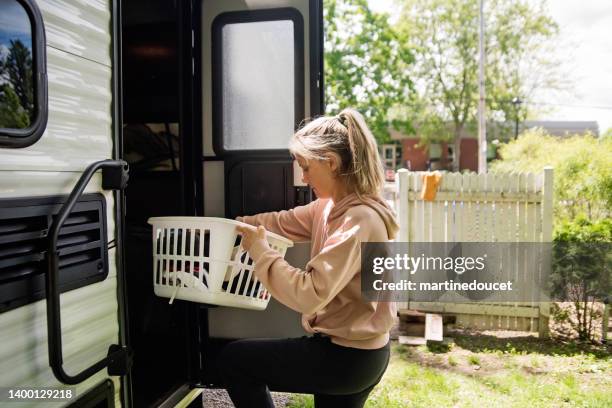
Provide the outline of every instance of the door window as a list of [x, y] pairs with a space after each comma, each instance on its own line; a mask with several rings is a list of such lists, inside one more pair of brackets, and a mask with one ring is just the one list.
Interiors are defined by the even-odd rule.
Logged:
[[226, 13], [218, 17], [213, 26], [213, 81], [215, 145], [220, 152], [277, 150], [286, 149], [298, 121], [303, 115], [303, 26], [299, 12], [288, 9], [264, 10], [264, 13]]

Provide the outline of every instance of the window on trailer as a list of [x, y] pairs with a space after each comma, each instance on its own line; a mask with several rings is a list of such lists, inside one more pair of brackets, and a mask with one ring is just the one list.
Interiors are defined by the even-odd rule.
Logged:
[[46, 125], [47, 111], [45, 52], [44, 29], [41, 15], [37, 7], [33, 2], [24, 0], [0, 0], [0, 147], [26, 147], [36, 142], [42, 134]]

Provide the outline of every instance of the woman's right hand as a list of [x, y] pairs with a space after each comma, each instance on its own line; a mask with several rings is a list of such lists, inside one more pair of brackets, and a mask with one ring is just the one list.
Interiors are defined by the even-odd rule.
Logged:
[[237, 226], [237, 230], [242, 236], [241, 246], [248, 252], [253, 244], [256, 240], [262, 240], [267, 246], [266, 235], [266, 229], [262, 226], [257, 227], [249, 226]]

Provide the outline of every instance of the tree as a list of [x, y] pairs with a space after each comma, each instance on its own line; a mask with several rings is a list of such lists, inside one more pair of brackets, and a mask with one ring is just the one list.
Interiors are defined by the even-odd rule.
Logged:
[[501, 159], [492, 163], [491, 170], [505, 172], [541, 172], [544, 166], [549, 165], [554, 166], [554, 215], [556, 224], [566, 220], [573, 220], [582, 215], [593, 221], [609, 218], [612, 211], [612, 143], [612, 138], [596, 138], [591, 135], [579, 135], [563, 138], [551, 136], [540, 129], [525, 132], [516, 140], [502, 145], [499, 151]]
[[[478, 85], [479, 9], [477, 0], [398, 0], [403, 7], [397, 29], [407, 36], [416, 55], [416, 61], [413, 67], [413, 75], [418, 78], [417, 85], [420, 103], [414, 106], [419, 133], [424, 140], [447, 138], [454, 141], [455, 150], [453, 168], [458, 171], [460, 152], [460, 136], [466, 127], [475, 128], [479, 94]], [[487, 118], [503, 122], [514, 119], [523, 120], [529, 113], [529, 105], [524, 103], [519, 109], [510, 102], [515, 96], [527, 102], [537, 89], [561, 87], [563, 82], [557, 68], [558, 62], [553, 60], [547, 51], [558, 30], [556, 23], [545, 12], [543, 2], [535, 4], [526, 0], [487, 0], [485, 11], [485, 83], [487, 95]], [[429, 125], [421, 127], [421, 122]]]
[[[404, 37], [389, 24], [387, 14], [373, 12], [369, 8], [366, 0], [324, 0], [325, 36], [325, 86], [326, 112], [332, 114], [345, 107], [352, 107], [358, 110], [364, 115], [369, 126], [379, 142], [384, 142], [389, 139], [389, 128], [391, 124], [390, 108], [407, 104], [413, 94], [413, 84], [407, 68], [413, 61], [413, 56]], [[393, 124], [398, 129], [411, 128], [408, 119], [396, 117]]]
[[30, 125], [30, 120], [28, 115], [20, 104], [19, 98], [12, 88], [9, 84], [0, 85], [0, 128], [4, 128], [21, 129], [26, 128]]
[[[0, 97], [2, 100], [2, 119], [9, 121], [6, 123], [23, 123], [23, 113], [27, 115], [27, 125], [19, 127], [27, 127], [32, 119], [34, 114], [34, 101], [32, 59], [31, 51], [19, 40], [10, 40], [10, 45], [5, 60], [0, 62], [0, 83], [2, 83], [2, 89], [0, 89]], [[15, 105], [14, 96], [17, 96], [17, 105]], [[18, 126], [13, 124], [5, 127], [11, 127]]]

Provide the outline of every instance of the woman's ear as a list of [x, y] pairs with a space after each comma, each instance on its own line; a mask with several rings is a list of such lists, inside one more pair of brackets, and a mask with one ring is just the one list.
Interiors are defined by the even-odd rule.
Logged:
[[340, 165], [339, 158], [337, 155], [333, 154], [328, 154], [327, 156], [328, 158], [327, 163], [332, 174], [337, 176], [340, 170]]

